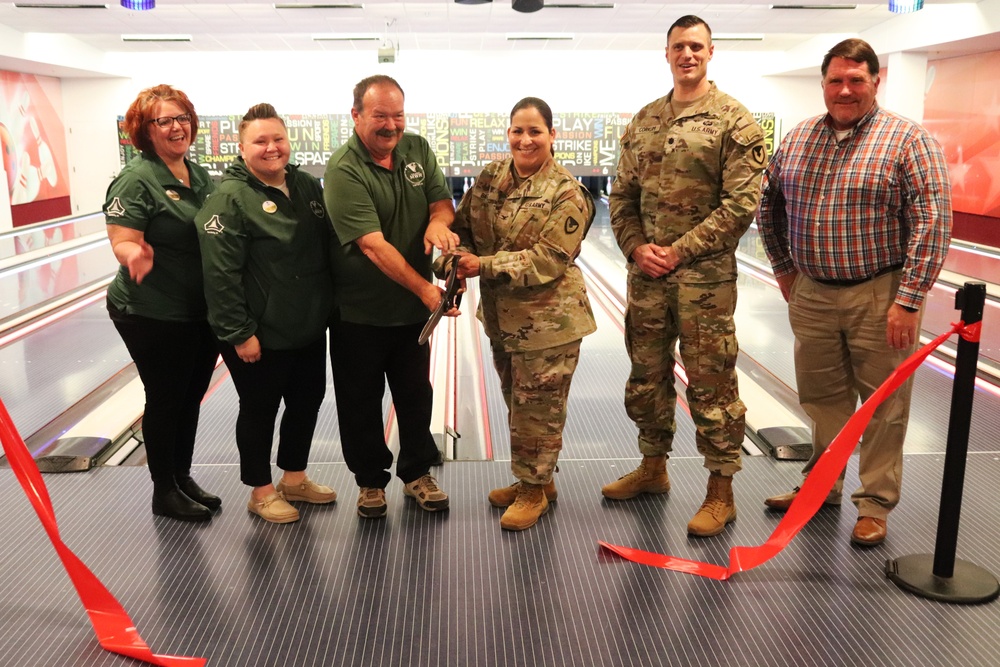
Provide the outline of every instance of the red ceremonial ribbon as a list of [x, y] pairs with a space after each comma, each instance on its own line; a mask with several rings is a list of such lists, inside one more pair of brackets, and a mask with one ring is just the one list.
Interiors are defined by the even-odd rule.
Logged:
[[62, 541], [49, 495], [39, 470], [13, 423], [4, 405], [0, 400], [0, 442], [13, 470], [58, 554], [87, 612], [100, 645], [106, 650], [163, 667], [205, 667], [206, 658], [154, 654], [138, 633], [133, 622], [121, 605], [92, 572]]
[[903, 362], [869, 398], [849, 420], [820, 457], [806, 478], [791, 505], [771, 535], [764, 544], [755, 547], [741, 546], [733, 547], [730, 551], [728, 567], [680, 558], [611, 544], [601, 541], [597, 542], [603, 547], [630, 561], [650, 566], [663, 568], [725, 581], [738, 572], [752, 569], [764, 563], [779, 553], [817, 512], [835, 484], [876, 409], [884, 400], [913, 374], [930, 353], [957, 331], [966, 340], [978, 341], [982, 324], [978, 322], [966, 328], [964, 322], [953, 323], [951, 329], [923, 347]]

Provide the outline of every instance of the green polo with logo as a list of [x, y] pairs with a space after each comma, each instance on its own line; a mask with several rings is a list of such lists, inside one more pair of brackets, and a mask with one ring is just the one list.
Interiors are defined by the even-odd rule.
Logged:
[[431, 281], [431, 256], [424, 254], [423, 238], [429, 219], [429, 204], [452, 198], [452, 193], [427, 141], [418, 135], [404, 133], [393, 152], [393, 169], [389, 170], [375, 163], [355, 132], [331, 157], [325, 171], [324, 196], [336, 236], [330, 254], [340, 318], [347, 322], [379, 326], [401, 326], [425, 321], [430, 313], [417, 296], [385, 275], [360, 249], [354, 241], [366, 234], [380, 231], [388, 242], [395, 247], [419, 274]]
[[299, 349], [324, 336], [332, 305], [333, 288], [329, 269], [330, 225], [323, 204], [322, 187], [317, 179], [291, 163], [284, 168], [288, 197], [280, 189], [266, 185], [250, 172], [241, 157], [237, 163], [228, 168], [218, 189], [197, 215], [196, 222], [202, 252], [209, 323], [217, 336], [228, 344], [239, 345], [255, 334], [263, 348], [277, 350]]
[[203, 321], [206, 316], [199, 247], [193, 218], [215, 187], [206, 169], [186, 160], [191, 181], [190, 188], [181, 183], [158, 156], [141, 153], [126, 165], [109, 186], [103, 210], [108, 225], [118, 225], [140, 231], [154, 252], [153, 268], [140, 285], [130, 278], [128, 267], [121, 266], [108, 289], [108, 298], [112, 305], [126, 313], [159, 320], [180, 321]]

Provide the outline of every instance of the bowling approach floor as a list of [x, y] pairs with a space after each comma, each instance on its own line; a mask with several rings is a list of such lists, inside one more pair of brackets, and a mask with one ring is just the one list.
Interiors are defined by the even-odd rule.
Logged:
[[[509, 462], [450, 462], [434, 470], [453, 503], [447, 512], [427, 514], [402, 495], [398, 479], [388, 487], [389, 513], [385, 520], [361, 520], [356, 514], [354, 480], [341, 462], [312, 465], [311, 476], [333, 485], [342, 495], [333, 506], [305, 506], [298, 524], [269, 525], [245, 511], [246, 494], [234, 465], [198, 465], [196, 478], [225, 499], [222, 511], [207, 525], [186, 524], [150, 515], [148, 471], [139, 467], [98, 468], [86, 473], [45, 476], [65, 541], [117, 596], [154, 652], [206, 657], [211, 667], [272, 666], [496, 666], [747, 665], [994, 665], [1000, 650], [1000, 604], [958, 605], [931, 601], [900, 590], [883, 574], [886, 558], [933, 551], [942, 456], [907, 455], [904, 500], [890, 518], [888, 540], [878, 548], [860, 549], [848, 543], [855, 516], [854, 507], [824, 508], [775, 559], [726, 583], [630, 563], [598, 548], [598, 540], [724, 565], [731, 546], [763, 543], [781, 517], [764, 509], [761, 499], [797, 483], [798, 464], [753, 457], [735, 483], [740, 518], [720, 536], [698, 540], [686, 536], [684, 526], [703, 498], [706, 473], [697, 457], [671, 458], [672, 493], [621, 502], [603, 501], [598, 488], [635, 464], [632, 460], [563, 459], [557, 479], [560, 499], [536, 527], [520, 534], [500, 531], [497, 511], [484, 500], [489, 488], [509, 483]], [[0, 506], [5, 507], [5, 538], [0, 549], [0, 664], [24, 667], [108, 667], [140, 664], [100, 649], [78, 598], [12, 473], [0, 469]], [[992, 499], [1000, 465], [995, 452], [970, 454], [958, 557], [1000, 574], [1000, 508]], [[856, 483], [856, 457], [848, 465], [847, 488]]]

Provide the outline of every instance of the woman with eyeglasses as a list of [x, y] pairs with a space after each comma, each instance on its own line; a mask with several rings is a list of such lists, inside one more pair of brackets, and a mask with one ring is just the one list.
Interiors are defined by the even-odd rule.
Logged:
[[188, 151], [198, 131], [198, 117], [186, 94], [165, 84], [141, 91], [126, 112], [124, 127], [139, 155], [130, 161], [109, 186], [104, 207], [107, 232], [116, 258], [121, 265], [107, 292], [107, 306], [112, 320], [136, 366], [146, 394], [142, 429], [148, 466], [153, 485], [152, 513], [184, 521], [208, 521], [221, 505], [221, 498], [202, 489], [190, 476], [201, 401], [207, 391], [219, 353], [207, 319], [198, 239], [193, 218], [215, 187], [205, 169], [187, 160]]

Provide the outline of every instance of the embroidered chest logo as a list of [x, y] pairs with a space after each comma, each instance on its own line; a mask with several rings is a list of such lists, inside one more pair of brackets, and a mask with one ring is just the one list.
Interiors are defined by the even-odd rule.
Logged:
[[322, 204], [316, 200], [312, 200], [309, 205], [312, 212], [315, 216], [321, 218], [324, 216], [325, 212]]
[[418, 186], [423, 185], [425, 178], [425, 174], [423, 166], [416, 162], [410, 162], [404, 166], [404, 174], [409, 183], [414, 186]]
[[110, 217], [124, 217], [126, 211], [121, 203], [119, 198], [116, 196], [106, 210], [106, 215]]
[[214, 215], [205, 223], [204, 228], [205, 232], [210, 235], [216, 235], [220, 234], [224, 231], [224, 227], [221, 222], [218, 215]]

